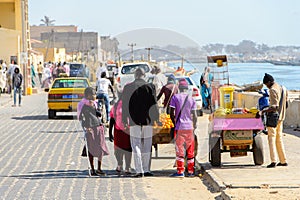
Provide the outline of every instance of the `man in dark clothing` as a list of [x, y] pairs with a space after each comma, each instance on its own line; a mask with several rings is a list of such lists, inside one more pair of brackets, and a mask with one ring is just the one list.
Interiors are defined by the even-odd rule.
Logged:
[[135, 168], [137, 173], [135, 177], [151, 176], [153, 175], [150, 171], [150, 161], [153, 129], [152, 128], [154, 121], [157, 121], [159, 117], [158, 107], [157, 104], [155, 87], [152, 83], [148, 83], [144, 80], [145, 76], [145, 73], [143, 69], [138, 68], [135, 72], [135, 80], [129, 84], [125, 85], [123, 92], [122, 116], [122, 120], [125, 126], [130, 126], [130, 137], [131, 145], [133, 152], [133, 156], [135, 163]]
[[15, 67], [13, 76], [12, 77], [12, 84], [14, 92], [14, 104], [11, 106], [16, 107], [16, 103], [17, 93], [18, 93], [19, 102], [19, 106], [21, 106], [22, 93], [22, 89], [23, 77], [18, 67]]

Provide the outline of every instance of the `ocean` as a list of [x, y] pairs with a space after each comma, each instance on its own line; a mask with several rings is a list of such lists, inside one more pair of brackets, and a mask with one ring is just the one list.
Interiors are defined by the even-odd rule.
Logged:
[[[275, 65], [267, 63], [228, 63], [229, 79], [229, 83], [239, 85], [249, 84], [258, 81], [262, 81], [265, 73], [268, 73], [272, 75], [277, 83], [285, 86], [289, 90], [295, 90], [300, 91], [300, 66], [295, 66]], [[194, 81], [199, 85], [200, 77], [204, 69], [207, 64], [203, 63], [184, 63], [184, 68], [187, 70], [197, 69], [198, 73], [196, 73], [191, 76]], [[168, 63], [169, 65], [176, 68], [182, 64], [180, 63]]]

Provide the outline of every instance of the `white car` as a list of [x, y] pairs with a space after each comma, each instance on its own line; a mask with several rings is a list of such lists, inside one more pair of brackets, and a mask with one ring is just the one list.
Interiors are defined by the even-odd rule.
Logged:
[[126, 84], [130, 83], [130, 82], [134, 81], [134, 73], [137, 68], [141, 68], [144, 69], [146, 77], [150, 76], [152, 68], [148, 62], [138, 62], [136, 63], [129, 63], [123, 64], [122, 68], [121, 69], [121, 73], [118, 75], [116, 84], [117, 90], [117, 92], [121, 92]]
[[[197, 115], [199, 116], [203, 116], [202, 101], [201, 93], [199, 88], [198, 88], [196, 84], [191, 77], [187, 76], [175, 76], [177, 82], [177, 84], [179, 80], [183, 78], [186, 79], [186, 80], [188, 84], [188, 91], [189, 95], [193, 97], [196, 102], [197, 110]], [[154, 82], [153, 81], [153, 76], [151, 76], [146, 80], [150, 83]], [[166, 76], [168, 76], [167, 74]]]

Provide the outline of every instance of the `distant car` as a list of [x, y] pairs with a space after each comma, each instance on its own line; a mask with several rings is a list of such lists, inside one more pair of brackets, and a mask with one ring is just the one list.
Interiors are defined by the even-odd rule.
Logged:
[[[191, 77], [187, 76], [175, 76], [177, 83], [180, 79], [185, 78], [188, 84], [188, 91], [189, 95], [193, 97], [196, 102], [197, 110], [197, 116], [203, 116], [202, 102], [202, 98], [201, 95], [200, 90], [197, 86], [196, 84]], [[153, 82], [153, 76], [151, 76], [147, 78], [148, 82]], [[167, 74], [166, 76], [168, 76]]]
[[137, 68], [141, 68], [144, 69], [146, 77], [150, 76], [151, 74], [152, 67], [151, 66], [148, 62], [139, 62], [135, 63], [129, 63], [123, 64], [123, 66], [121, 68], [121, 74], [118, 75], [117, 80], [117, 91], [120, 92], [121, 92], [126, 84], [131, 82], [134, 81], [134, 73]]
[[87, 66], [85, 64], [79, 63], [68, 63], [69, 67], [69, 76], [72, 77], [89, 77], [88, 70]]
[[48, 118], [51, 119], [55, 118], [57, 112], [69, 112], [76, 111], [78, 102], [84, 97], [84, 92], [85, 88], [89, 87], [90, 83], [88, 79], [83, 77], [65, 77], [61, 78], [56, 78], [53, 82], [53, 83], [49, 89], [48, 98]]

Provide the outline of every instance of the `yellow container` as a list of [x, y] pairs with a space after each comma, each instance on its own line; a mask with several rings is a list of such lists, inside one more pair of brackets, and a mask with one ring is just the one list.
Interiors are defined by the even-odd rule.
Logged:
[[31, 95], [32, 93], [32, 88], [31, 87], [27, 87], [27, 95]]
[[220, 107], [222, 107], [226, 109], [229, 108], [227, 109], [232, 109], [233, 105], [233, 96], [234, 88], [229, 86], [224, 86], [219, 88], [220, 98]]

